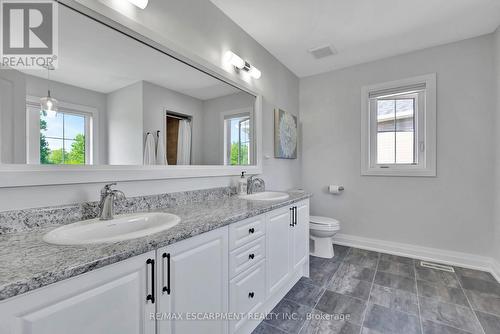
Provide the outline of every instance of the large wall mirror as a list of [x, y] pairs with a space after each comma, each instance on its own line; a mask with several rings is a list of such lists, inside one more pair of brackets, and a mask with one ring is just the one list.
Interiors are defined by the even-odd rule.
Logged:
[[3, 167], [8, 164], [60, 167], [67, 165], [90, 166], [161, 166], [166, 169], [172, 166], [253, 166], [257, 165], [256, 95], [185, 63], [120, 31], [64, 5], [59, 5], [59, 56], [57, 68], [47, 67], [41, 70], [0, 69], [0, 103], [1, 117], [0, 140], [0, 161]]

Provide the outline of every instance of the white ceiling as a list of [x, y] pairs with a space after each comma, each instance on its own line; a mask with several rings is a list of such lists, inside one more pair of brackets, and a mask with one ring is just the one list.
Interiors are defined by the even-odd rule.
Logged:
[[[500, 0], [334, 0], [210, 0], [286, 66], [300, 77], [311, 75], [438, 45], [444, 44], [493, 32], [500, 25]], [[317, 60], [306, 50], [331, 43], [339, 54]]]
[[[50, 79], [56, 81], [103, 93], [108, 93], [142, 80], [203, 100], [232, 94], [240, 90], [193, 68], [109, 28], [71, 10], [63, 6], [59, 6], [59, 59], [58, 68], [50, 73]], [[46, 71], [34, 70], [22, 71], [38, 77], [46, 78]]]

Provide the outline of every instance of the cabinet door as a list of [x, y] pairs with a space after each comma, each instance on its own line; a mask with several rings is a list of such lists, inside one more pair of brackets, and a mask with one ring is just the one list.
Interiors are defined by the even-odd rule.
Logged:
[[292, 244], [293, 250], [293, 270], [296, 270], [307, 261], [309, 253], [309, 205], [308, 201], [304, 201], [296, 204], [296, 223], [293, 229], [293, 240]]
[[155, 320], [150, 320], [155, 311], [155, 304], [146, 300], [147, 294], [151, 292], [151, 265], [146, 263], [148, 259], [154, 259], [155, 251], [147, 253], [48, 286], [29, 293], [0, 302], [0, 333], [5, 334], [117, 334], [155, 334]]
[[157, 255], [157, 260], [159, 264], [158, 283], [158, 303], [157, 307], [158, 329], [158, 334], [174, 334], [227, 333], [228, 327], [228, 322], [224, 320], [201, 320], [199, 316], [219, 315], [228, 312], [228, 231], [225, 227], [189, 239], [158, 250]]
[[286, 284], [289, 277], [291, 264], [291, 235], [293, 227], [291, 225], [291, 217], [292, 213], [289, 207], [288, 207], [269, 212], [266, 227], [266, 257], [267, 263], [266, 267], [267, 281], [267, 287], [269, 295], [273, 294]]

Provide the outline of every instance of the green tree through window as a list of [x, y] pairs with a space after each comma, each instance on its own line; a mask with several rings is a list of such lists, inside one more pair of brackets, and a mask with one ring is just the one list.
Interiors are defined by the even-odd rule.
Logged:
[[87, 152], [85, 132], [86, 127], [85, 125], [87, 121], [86, 116], [78, 114], [70, 114], [59, 112], [54, 116], [49, 117], [40, 111], [40, 164], [85, 164], [86, 160]]

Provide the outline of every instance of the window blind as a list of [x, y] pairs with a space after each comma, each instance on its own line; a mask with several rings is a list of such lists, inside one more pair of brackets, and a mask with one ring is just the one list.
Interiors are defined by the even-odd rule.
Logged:
[[404, 94], [412, 93], [425, 90], [426, 88], [426, 84], [424, 83], [419, 83], [421, 84], [417, 84], [405, 86], [394, 88], [385, 89], [369, 92], [369, 99], [376, 98], [384, 97], [388, 96]]

